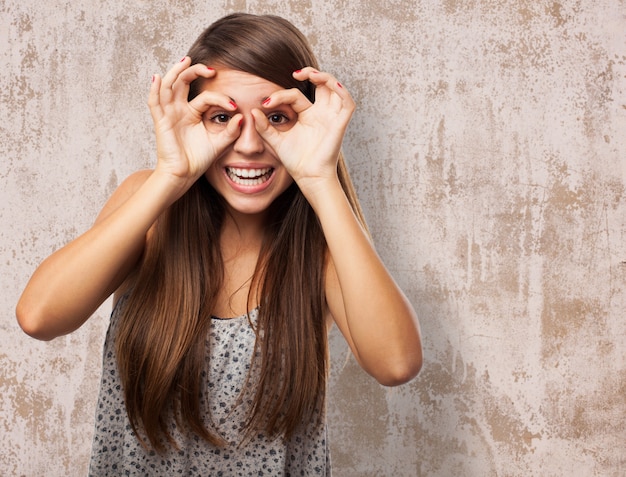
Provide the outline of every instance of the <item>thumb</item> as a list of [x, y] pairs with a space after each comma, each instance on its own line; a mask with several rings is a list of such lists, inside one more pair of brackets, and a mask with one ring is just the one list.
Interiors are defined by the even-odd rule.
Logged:
[[271, 147], [275, 150], [280, 141], [280, 133], [272, 126], [267, 118], [263, 112], [256, 108], [251, 111], [251, 115], [253, 116], [255, 127], [257, 131], [263, 140]]
[[241, 133], [241, 126], [243, 122], [243, 115], [238, 113], [233, 116], [226, 126], [226, 128], [218, 134], [214, 136], [214, 144], [218, 156], [232, 143], [238, 138]]

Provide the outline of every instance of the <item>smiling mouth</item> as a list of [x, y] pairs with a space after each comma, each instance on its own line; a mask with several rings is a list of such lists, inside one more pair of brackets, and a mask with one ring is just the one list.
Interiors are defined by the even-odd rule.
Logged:
[[252, 186], [259, 185], [269, 180], [275, 168], [247, 169], [226, 167], [226, 172], [231, 181], [239, 185], [248, 186]]

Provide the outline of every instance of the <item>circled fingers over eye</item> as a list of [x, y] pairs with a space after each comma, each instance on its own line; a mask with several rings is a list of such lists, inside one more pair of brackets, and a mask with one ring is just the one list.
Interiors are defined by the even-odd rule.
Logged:
[[291, 107], [296, 114], [299, 114], [311, 106], [312, 104], [304, 94], [298, 88], [290, 88], [292, 89], [279, 90], [271, 94], [262, 104], [264, 109], [269, 109], [284, 105]]
[[189, 102], [189, 106], [201, 115], [203, 115], [213, 107], [217, 107], [224, 111], [228, 111], [234, 118], [234, 112], [237, 108], [237, 105], [226, 95], [216, 92], [204, 90], [200, 93]]

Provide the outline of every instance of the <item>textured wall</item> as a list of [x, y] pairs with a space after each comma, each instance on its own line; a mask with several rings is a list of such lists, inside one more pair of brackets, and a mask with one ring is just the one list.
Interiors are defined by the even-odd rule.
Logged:
[[78, 332], [46, 344], [22, 335], [14, 320], [14, 305], [32, 270], [44, 257], [88, 227], [108, 194], [132, 171], [153, 163], [153, 142], [146, 98], [151, 76], [177, 61], [204, 26], [229, 11], [273, 12], [288, 17], [308, 35], [323, 64], [348, 86], [360, 104], [345, 142], [345, 152], [381, 254], [419, 312], [425, 341], [425, 367], [416, 381], [396, 389], [381, 388], [360, 371], [337, 333], [331, 336], [333, 359], [330, 419], [335, 474], [339, 476], [626, 476], [626, 156], [626, 3], [622, 0], [400, 0], [258, 1], [0, 0], [0, 397], [0, 475], [53, 476], [84, 475], [88, 460], [103, 338], [109, 311], [109, 302]]

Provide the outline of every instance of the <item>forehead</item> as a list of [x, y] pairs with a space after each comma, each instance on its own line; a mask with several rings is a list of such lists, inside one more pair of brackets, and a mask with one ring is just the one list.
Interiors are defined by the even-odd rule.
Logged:
[[214, 91], [227, 95], [238, 103], [250, 99], [263, 99], [277, 90], [285, 89], [278, 85], [262, 78], [242, 71], [225, 68], [216, 68], [216, 75], [211, 79], [204, 82], [202, 90]]

